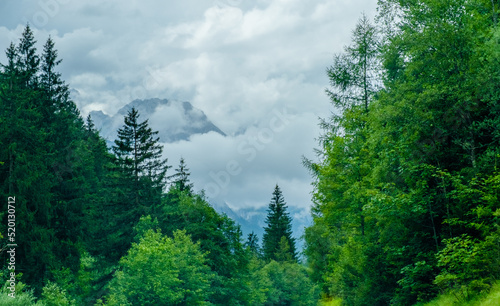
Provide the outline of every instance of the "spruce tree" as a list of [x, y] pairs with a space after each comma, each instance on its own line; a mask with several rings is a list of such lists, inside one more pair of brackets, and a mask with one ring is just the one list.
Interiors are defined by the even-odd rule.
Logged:
[[[43, 274], [51, 263], [57, 264], [52, 249], [55, 236], [54, 231], [49, 229], [50, 221], [52, 214], [53, 195], [51, 191], [56, 184], [55, 180], [49, 166], [52, 159], [50, 153], [52, 145], [47, 130], [41, 127], [42, 123], [41, 109], [36, 105], [40, 94], [28, 85], [36, 83], [39, 59], [36, 53], [35, 42], [32, 31], [27, 27], [24, 31], [18, 46], [12, 43], [6, 52], [8, 63], [2, 66], [0, 91], [0, 142], [2, 146], [0, 154], [0, 160], [4, 163], [0, 169], [1, 198], [15, 197], [16, 229], [15, 241], [11, 239], [10, 243], [16, 243], [22, 241], [25, 247], [16, 248], [16, 267], [26, 267], [23, 273], [25, 278], [31, 280], [37, 280], [42, 278]], [[7, 203], [5, 200], [1, 205], [3, 211], [7, 211]], [[7, 224], [7, 214], [3, 215], [2, 225]], [[2, 254], [2, 261], [6, 260], [6, 256]]]
[[169, 180], [171, 180], [173, 185], [182, 192], [186, 191], [190, 194], [192, 194], [193, 189], [192, 191], [193, 185], [189, 179], [190, 174], [189, 169], [186, 164], [184, 158], [181, 157], [179, 165], [177, 169], [175, 169], [176, 173], [175, 174], [168, 177]]
[[130, 188], [129, 201], [133, 202], [137, 208], [143, 211], [148, 210], [151, 206], [159, 204], [161, 196], [165, 183], [166, 173], [168, 169], [167, 160], [162, 158], [163, 149], [159, 142], [159, 137], [154, 137], [159, 133], [150, 128], [147, 120], [139, 123], [139, 112], [133, 107], [124, 119], [124, 126], [118, 130], [118, 137], [112, 149], [116, 156], [116, 163], [124, 175]]
[[[16, 196], [16, 241], [23, 241], [24, 247], [20, 247], [16, 253], [16, 261], [19, 267], [23, 267], [23, 280], [33, 287], [37, 293], [41, 288], [43, 279], [59, 268], [64, 267], [74, 268], [79, 261], [79, 251], [75, 246], [81, 237], [80, 226], [83, 216], [81, 207], [86, 189], [83, 175], [86, 165], [80, 162], [80, 146], [83, 135], [82, 122], [75, 105], [69, 99], [69, 90], [56, 71], [56, 67], [59, 62], [53, 42], [49, 40], [45, 46], [42, 56], [37, 54], [35, 37], [28, 25], [24, 31], [18, 45], [11, 43], [6, 53], [7, 64], [2, 66], [0, 74], [0, 143], [5, 144], [0, 150], [0, 160], [5, 163], [0, 168], [0, 193], [3, 197]], [[56, 89], [60, 94], [54, 95]]]
[[245, 243], [245, 247], [254, 255], [260, 257], [261, 255], [261, 249], [260, 249], [258, 236], [252, 231], [247, 237], [247, 241]]
[[37, 53], [36, 46], [35, 46], [37, 41], [35, 40], [33, 32], [28, 24], [24, 30], [17, 49], [17, 58], [16, 64], [18, 68], [23, 82], [25, 87], [33, 89], [37, 87], [38, 83], [38, 78], [37, 74], [40, 68], [39, 64], [40, 62], [40, 57]]
[[289, 259], [296, 261], [297, 257], [295, 245], [295, 238], [292, 237], [292, 220], [287, 211], [287, 207], [280, 189], [278, 185], [276, 185], [268, 209], [268, 214], [266, 220], [267, 226], [264, 228], [265, 232], [263, 236], [263, 246], [264, 258], [267, 260], [283, 261], [284, 256], [281, 254], [283, 251], [283, 246], [282, 236], [284, 238], [289, 247], [287, 251], [290, 255]]
[[123, 127], [118, 130], [118, 136], [112, 149], [114, 153], [114, 166], [111, 170], [112, 173], [110, 177], [111, 183], [108, 187], [113, 196], [106, 206], [106, 213], [108, 220], [109, 243], [113, 245], [111, 257], [116, 260], [123, 256], [130, 247], [133, 236], [133, 227], [138, 223], [140, 216], [152, 214], [161, 206], [162, 193], [165, 186], [166, 173], [168, 169], [167, 160], [162, 158], [163, 149], [159, 142], [159, 138], [155, 136], [158, 132], [152, 130], [148, 124], [148, 120], [139, 123], [139, 112], [133, 107], [125, 117]]

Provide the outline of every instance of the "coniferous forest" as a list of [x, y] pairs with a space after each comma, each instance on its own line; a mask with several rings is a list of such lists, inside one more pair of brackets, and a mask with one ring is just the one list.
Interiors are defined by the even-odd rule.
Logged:
[[[70, 97], [70, 88], [57, 68], [61, 61], [52, 38], [35, 37], [28, 24], [20, 38], [5, 50], [7, 61], [0, 67], [0, 150], [1, 236], [0, 305], [500, 305], [500, 52], [499, 1], [488, 0], [379, 0], [376, 20], [361, 15], [343, 52], [335, 54], [325, 76], [326, 95], [331, 99], [332, 116], [322, 118], [316, 158], [303, 160], [304, 166], [310, 171], [313, 188], [312, 225], [304, 230], [305, 250], [298, 249], [291, 229], [292, 220], [279, 185], [269, 186], [269, 200], [263, 238], [252, 233], [244, 237], [238, 224], [212, 207], [204, 193], [195, 191], [186, 160], [169, 161], [157, 134], [133, 107], [124, 118], [112, 147], [101, 137], [90, 116], [84, 119]], [[38, 39], [47, 39], [41, 51], [35, 48]]]

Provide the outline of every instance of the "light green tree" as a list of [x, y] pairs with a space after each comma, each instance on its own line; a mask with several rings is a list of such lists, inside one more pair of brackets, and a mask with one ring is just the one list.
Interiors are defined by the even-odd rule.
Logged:
[[205, 256], [201, 252], [198, 244], [193, 243], [190, 237], [186, 235], [185, 231], [178, 231], [174, 232], [173, 238], [165, 237], [158, 231], [150, 230], [145, 232], [139, 243], [134, 243], [128, 254], [120, 260], [120, 269], [115, 274], [114, 280], [110, 283], [110, 293], [107, 300], [107, 305], [204, 305], [207, 295], [210, 278], [210, 271], [205, 262]]
[[260, 277], [266, 279], [260, 283], [268, 286], [264, 290], [266, 293], [266, 300], [264, 305], [316, 305], [319, 298], [319, 291], [316, 285], [311, 282], [309, 278], [305, 267], [295, 262], [277, 262], [273, 260], [268, 263], [259, 271]]

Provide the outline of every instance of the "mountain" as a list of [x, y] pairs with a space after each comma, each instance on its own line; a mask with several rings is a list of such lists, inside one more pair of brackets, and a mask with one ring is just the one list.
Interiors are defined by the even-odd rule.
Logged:
[[120, 109], [115, 115], [111, 116], [105, 114], [101, 111], [91, 111], [90, 115], [96, 127], [101, 131], [101, 135], [110, 142], [116, 139], [117, 130], [123, 126], [124, 122], [124, 118], [130, 110], [134, 107], [139, 111], [140, 116], [140, 120], [149, 120], [149, 124], [152, 129], [159, 132], [158, 136], [161, 142], [171, 143], [182, 140], [188, 140], [191, 135], [213, 132], [226, 136], [222, 131], [209, 120], [202, 110], [192, 106], [190, 102], [184, 102], [175, 100], [161, 99], [155, 98], [144, 100], [134, 100]]
[[[232, 209], [225, 203], [211, 203], [211, 204], [217, 212], [225, 214], [232, 219], [238, 224], [240, 225], [245, 242], [249, 233], [253, 232], [258, 236], [260, 245], [262, 246], [262, 241], [267, 213], [267, 206], [259, 208], [243, 208], [236, 211]], [[301, 251], [303, 250], [304, 242], [301, 238], [304, 233], [304, 228], [310, 226], [312, 222], [309, 212], [304, 209], [288, 206], [287, 205], [287, 210], [292, 218], [292, 226], [293, 236], [296, 240], [296, 246], [297, 250]]]

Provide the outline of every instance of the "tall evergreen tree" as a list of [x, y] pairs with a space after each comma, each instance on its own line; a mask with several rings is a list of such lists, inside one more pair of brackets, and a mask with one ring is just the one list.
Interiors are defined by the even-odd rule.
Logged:
[[168, 179], [172, 181], [172, 184], [182, 192], [187, 191], [190, 195], [192, 192], [193, 185], [190, 181], [189, 178], [190, 174], [189, 169], [186, 164], [184, 158], [181, 157], [179, 165], [177, 169], [175, 169], [176, 173], [175, 174], [168, 177]]
[[[373, 216], [365, 209], [370, 199], [370, 188], [368, 180], [370, 173], [369, 152], [364, 148], [368, 134], [371, 105], [380, 86], [381, 74], [379, 36], [379, 31], [363, 14], [358, 21], [352, 34], [352, 43], [344, 47], [344, 52], [335, 55], [333, 63], [326, 71], [331, 85], [326, 91], [336, 111], [329, 120], [323, 120], [320, 124], [325, 131], [320, 140], [321, 150], [319, 151], [320, 162], [315, 164], [306, 161], [306, 165], [316, 177], [312, 211], [314, 219], [314, 225], [306, 229], [305, 234], [309, 266], [314, 267], [313, 278], [318, 281], [325, 291], [332, 290], [332, 286], [325, 282], [332, 262], [338, 263], [341, 255], [339, 251], [347, 243], [350, 236], [354, 236], [352, 243], [359, 243], [366, 246], [367, 236], [375, 233]], [[358, 252], [349, 256], [361, 256]], [[355, 279], [359, 276], [355, 275], [350, 279]]]
[[36, 51], [36, 41], [32, 30], [29, 25], [27, 25], [22, 35], [22, 37], [17, 48], [18, 55], [16, 64], [18, 68], [23, 81], [23, 85], [33, 89], [37, 87], [38, 83], [38, 76], [37, 74], [40, 68], [39, 64], [40, 62], [40, 57]]
[[[292, 260], [297, 260], [297, 256], [295, 244], [295, 238], [292, 237], [292, 219], [287, 211], [287, 207], [280, 189], [278, 185], [276, 185], [268, 209], [268, 214], [266, 220], [267, 226], [264, 228], [265, 232], [263, 236], [263, 246], [264, 258], [267, 260], [278, 260], [283, 258], [285, 256], [277, 255], [282, 253], [284, 241], [288, 244], [288, 248], [287, 252], [289, 253]], [[285, 240], [281, 241], [284, 236]]]
[[252, 254], [257, 256], [260, 257], [261, 255], [261, 249], [260, 249], [258, 236], [252, 231], [252, 232], [248, 234], [247, 239], [247, 240], [245, 243], [245, 247], [247, 247]]
[[167, 160], [162, 158], [163, 149], [159, 142], [159, 137], [154, 137], [159, 133], [150, 128], [147, 120], [139, 123], [139, 112], [133, 107], [124, 119], [124, 126], [118, 130], [118, 137], [112, 149], [116, 156], [116, 162], [120, 169], [127, 179], [126, 184], [131, 187], [129, 201], [133, 202], [136, 209], [143, 213], [150, 209], [153, 205], [159, 205], [161, 194], [165, 185], [166, 173], [168, 169]]
[[114, 153], [114, 166], [111, 171], [109, 191], [114, 195], [106, 206], [106, 211], [110, 243], [114, 245], [111, 256], [115, 260], [119, 259], [130, 247], [133, 236], [133, 229], [141, 216], [152, 214], [161, 206], [162, 193], [165, 186], [166, 173], [168, 169], [167, 160], [162, 158], [163, 148], [159, 143], [158, 132], [151, 129], [148, 124], [148, 120], [139, 123], [139, 112], [133, 107], [125, 117], [123, 127], [118, 130], [118, 136], [112, 149]]
[[[6, 161], [0, 170], [1, 194], [16, 197], [16, 209], [18, 240], [23, 242], [24, 247], [20, 247], [17, 253], [16, 260], [23, 269], [24, 279], [38, 291], [45, 277], [49, 277], [52, 271], [62, 266], [71, 267], [79, 262], [76, 245], [82, 235], [78, 230], [82, 215], [81, 204], [86, 189], [82, 183], [85, 164], [79, 163], [78, 150], [83, 134], [83, 125], [75, 105], [69, 99], [69, 91], [55, 69], [59, 62], [53, 43], [49, 40], [41, 57], [37, 54], [35, 36], [28, 25], [24, 31], [18, 45], [11, 44], [7, 51], [7, 64], [2, 66], [0, 81], [0, 142], [5, 145], [0, 151], [0, 160]], [[61, 100], [49, 92], [48, 88], [59, 89]]]
[[[34, 36], [28, 26], [24, 31], [18, 46], [11, 44], [6, 53], [8, 62], [3, 68], [1, 75], [2, 81], [0, 99], [0, 143], [2, 144], [0, 160], [4, 162], [0, 174], [2, 185], [2, 198], [9, 196], [16, 196], [16, 241], [22, 241], [25, 246], [16, 250], [16, 266], [21, 267], [27, 267], [23, 274], [28, 278], [40, 280], [49, 267], [51, 263], [55, 263], [52, 250], [54, 237], [54, 231], [49, 229], [53, 206], [51, 190], [56, 184], [49, 166], [52, 160], [50, 152], [53, 145], [43, 124], [41, 109], [37, 107], [37, 102], [40, 96], [33, 86], [36, 82], [39, 60], [36, 50]], [[3, 211], [7, 211], [6, 203], [2, 203]], [[42, 281], [35, 281], [39, 286]]]
[[327, 69], [327, 73], [330, 80], [331, 89], [325, 90], [331, 99], [333, 104], [343, 110], [361, 106], [364, 111], [368, 111], [369, 104], [377, 89], [380, 70], [378, 62], [379, 50], [378, 35], [376, 27], [370, 21], [364, 13], [359, 20], [353, 32], [352, 40], [352, 44], [344, 48], [344, 53], [334, 55], [334, 63]]

